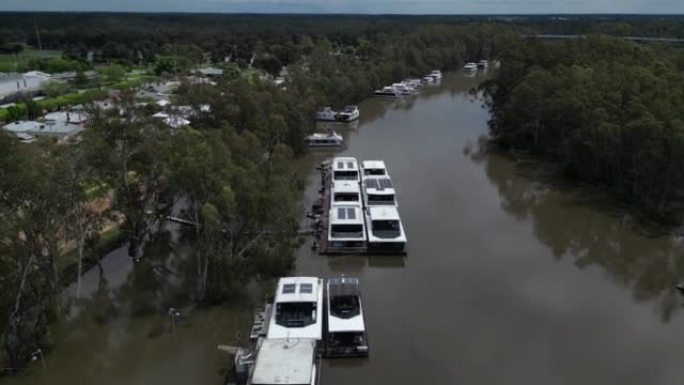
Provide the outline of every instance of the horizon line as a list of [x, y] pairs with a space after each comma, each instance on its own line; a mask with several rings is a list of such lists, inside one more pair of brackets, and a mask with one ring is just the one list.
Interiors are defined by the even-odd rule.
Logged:
[[481, 17], [488, 16], [500, 17], [511, 16], [519, 17], [524, 16], [573, 16], [577, 17], [586, 16], [639, 16], [662, 17], [683, 17], [684, 13], [590, 13], [476, 13], [379, 13], [347, 12], [343, 13], [335, 12], [236, 12], [224, 11], [206, 12], [178, 11], [115, 11], [93, 10], [69, 10], [65, 11], [53, 10], [0, 10], [0, 14], [81, 14], [85, 13], [94, 14], [109, 14], [132, 15], [136, 14], [153, 15], [230, 15], [263, 16], [407, 16], [424, 17], [445, 16], [458, 17], [456, 16], [466, 17], [477, 16]]

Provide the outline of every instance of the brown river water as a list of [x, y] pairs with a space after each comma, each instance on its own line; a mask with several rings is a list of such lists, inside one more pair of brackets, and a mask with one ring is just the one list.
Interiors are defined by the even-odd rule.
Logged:
[[[399, 207], [408, 239], [407, 256], [320, 256], [311, 250], [308, 241], [297, 254], [296, 274], [329, 277], [341, 275], [360, 277], [371, 352], [368, 358], [324, 361], [321, 384], [603, 384], [684, 384], [684, 301], [672, 288], [684, 275], [684, 239], [661, 234], [638, 225], [632, 217], [599, 194], [549, 181], [538, 166], [518, 163], [502, 156], [480, 152], [478, 142], [487, 132], [488, 113], [469, 91], [481, 78], [449, 73], [439, 86], [427, 89], [417, 97], [396, 101], [376, 97], [360, 104], [362, 119], [357, 127], [337, 128], [349, 145], [340, 154], [386, 161], [397, 192]], [[86, 274], [83, 291], [89, 298], [73, 308], [72, 315], [52, 328], [55, 349], [45, 356], [45, 370], [38, 359], [20, 376], [0, 379], [0, 384], [16, 385], [39, 384], [79, 385], [150, 384], [221, 384], [229, 357], [217, 350], [215, 345], [241, 343], [250, 318], [249, 303], [208, 310], [180, 308], [180, 315], [171, 317], [166, 309], [184, 303], [183, 280], [169, 273], [183, 262], [164, 249], [135, 268], [120, 249], [105, 258], [103, 280], [96, 269]], [[313, 167], [307, 185], [307, 204], [314, 199], [321, 179]], [[312, 164], [331, 154], [314, 153]]]

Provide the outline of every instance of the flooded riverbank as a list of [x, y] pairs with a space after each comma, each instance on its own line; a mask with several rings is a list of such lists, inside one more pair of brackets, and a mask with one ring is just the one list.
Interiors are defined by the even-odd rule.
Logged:
[[[684, 275], [684, 247], [680, 238], [647, 235], [631, 224], [626, 226], [622, 214], [580, 195], [576, 190], [562, 191], [529, 177], [523, 168], [503, 156], [477, 153], [478, 138], [487, 133], [488, 112], [468, 92], [479, 80], [458, 75], [447, 76], [439, 90], [430, 90], [410, 101], [369, 100], [361, 105], [362, 117], [359, 128], [347, 133], [348, 148], [341, 154], [366, 159], [385, 159], [395, 186], [409, 245], [407, 257], [321, 257], [304, 246], [297, 261], [297, 274], [360, 276], [372, 354], [368, 360], [327, 361], [323, 371], [323, 384], [406, 384], [423, 383], [680, 384], [684, 371], [680, 362], [684, 324], [680, 312], [682, 302], [672, 285]], [[312, 200], [319, 183], [318, 174], [311, 172], [308, 194]]]
[[[321, 385], [350, 384], [482, 383], [513, 384], [680, 384], [684, 375], [682, 302], [671, 285], [684, 277], [684, 246], [680, 238], [647, 235], [608, 206], [570, 190], [560, 190], [528, 175], [525, 169], [505, 157], [477, 152], [479, 138], [486, 134], [488, 113], [468, 91], [482, 79], [449, 73], [438, 87], [427, 88], [420, 96], [395, 101], [375, 97], [360, 104], [362, 118], [357, 128], [339, 128], [349, 145], [341, 154], [367, 159], [385, 159], [393, 179], [408, 240], [407, 257], [321, 256], [310, 250], [310, 239], [299, 251], [295, 274], [331, 277], [342, 274], [360, 277], [371, 350], [369, 359], [325, 361]], [[67, 320], [53, 327], [51, 336], [56, 348], [45, 356], [46, 370], [37, 360], [24, 374], [0, 382], [12, 385], [43, 384], [221, 384], [228, 359], [215, 345], [243, 342], [251, 316], [248, 304], [205, 310], [186, 308], [185, 281], [173, 274], [182, 262], [183, 247], [170, 250], [163, 241], [155, 256], [134, 266], [123, 249], [112, 252], [104, 262], [104, 280], [94, 268], [84, 279], [83, 293], [88, 297]], [[306, 190], [308, 205], [316, 195], [321, 178], [312, 166]], [[325, 152], [311, 155], [312, 165], [326, 157]], [[171, 307], [179, 307], [180, 316], [167, 310]]]

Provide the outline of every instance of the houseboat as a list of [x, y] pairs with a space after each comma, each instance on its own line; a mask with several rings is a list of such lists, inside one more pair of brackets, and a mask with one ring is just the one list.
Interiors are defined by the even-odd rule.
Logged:
[[379, 96], [399, 97], [402, 95], [396, 90], [390, 86], [386, 87], [384, 87], [381, 89], [374, 91], [374, 95]]
[[359, 280], [355, 278], [340, 277], [328, 280], [326, 301], [327, 309], [327, 332], [325, 342], [325, 357], [341, 357], [368, 356], [369, 349], [360, 292]]
[[280, 385], [285, 384], [308, 385], [318, 385], [319, 371], [317, 356], [317, 341], [313, 339], [293, 338], [279, 338], [275, 339], [262, 339], [257, 343], [255, 357], [246, 356], [243, 366], [239, 366], [236, 358], [236, 385]]
[[472, 63], [472, 62], [464, 65], [463, 69], [467, 72], [471, 72], [476, 71], [478, 67], [476, 63]]
[[487, 69], [489, 65], [489, 62], [486, 60], [481, 60], [477, 63], [477, 67], [481, 69]]
[[395, 89], [395, 91], [404, 96], [408, 96], [417, 94], [417, 91], [412, 87], [406, 84], [402, 83], [394, 83], [391, 87]]
[[377, 206], [371, 206], [367, 208], [366, 213], [368, 241], [368, 251], [371, 253], [391, 253], [404, 254], [407, 241], [397, 207], [386, 205], [379, 205]]
[[364, 216], [361, 204], [350, 204], [332, 206], [329, 212], [328, 222], [327, 247], [327, 251], [331, 253], [360, 253], [366, 251], [367, 243]]
[[388, 205], [391, 206], [398, 206], [395, 191], [392, 185], [390, 178], [386, 176], [374, 177], [365, 178], [363, 182], [363, 192], [364, 206], [367, 209], [372, 206]]
[[266, 339], [307, 339], [315, 341], [320, 341], [322, 337], [323, 291], [323, 280], [315, 277], [284, 277], [279, 280], [276, 291], [269, 324]]
[[387, 176], [388, 174], [386, 166], [384, 161], [380, 160], [367, 160], [362, 162], [362, 172], [363, 170], [362, 178], [365, 178], [375, 176]]
[[360, 113], [358, 106], [354, 106], [350, 105], [351, 106], [345, 106], [343, 110], [336, 115], [336, 120], [343, 122], [351, 122], [359, 119]]
[[417, 90], [423, 87], [424, 85], [421, 79], [413, 78], [407, 78], [409, 79], [405, 79], [402, 83], [403, 83]]
[[340, 147], [344, 145], [344, 140], [342, 136], [334, 132], [327, 133], [314, 133], [305, 137], [305, 141], [309, 147]]
[[429, 76], [425, 76], [421, 81], [424, 84], [428, 84], [436, 82], [434, 81], [436, 80]]
[[331, 169], [332, 167], [332, 180], [335, 181], [343, 180], [360, 182], [360, 172], [357, 159], [356, 158], [350, 157], [337, 157], [332, 160]]
[[347, 204], [351, 203], [356, 204], [361, 204], [361, 192], [359, 183], [352, 180], [338, 180], [332, 182], [331, 197], [331, 205], [333, 206]]
[[442, 72], [438, 70], [434, 70], [427, 76], [431, 77], [436, 80], [440, 80], [442, 77]]
[[336, 121], [337, 116], [337, 112], [335, 111], [330, 107], [325, 107], [316, 112], [316, 120], [321, 121]]

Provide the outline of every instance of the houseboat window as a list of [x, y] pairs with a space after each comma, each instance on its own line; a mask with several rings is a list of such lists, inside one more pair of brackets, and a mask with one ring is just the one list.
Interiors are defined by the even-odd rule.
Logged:
[[287, 327], [304, 327], [316, 323], [316, 302], [292, 302], [290, 303], [278, 303], [276, 306], [276, 324]]
[[282, 288], [282, 293], [285, 294], [290, 294], [295, 293], [296, 285], [297, 284], [284, 284]]
[[348, 162], [347, 164], [347, 168], [350, 169], [354, 169], [355, 167], [354, 168], [354, 163], [352, 162]]
[[332, 297], [330, 301], [330, 313], [335, 316], [340, 318], [347, 319], [355, 316], [360, 314], [360, 309], [359, 304], [358, 297], [353, 295], [341, 295]]
[[394, 204], [395, 200], [394, 195], [388, 194], [384, 194], [386, 195], [368, 195], [368, 203], [371, 204]]
[[365, 169], [364, 171], [365, 175], [381, 176], [385, 175], [385, 170], [383, 169]]
[[358, 202], [359, 198], [358, 193], [335, 193], [334, 196], [334, 201], [337, 202]]
[[336, 332], [334, 333], [329, 333], [328, 339], [330, 347], [338, 347], [359, 346], [367, 345], [366, 344], [363, 332]]
[[354, 238], [363, 236], [363, 226], [360, 224], [337, 224], [331, 226], [331, 236], [334, 238], [343, 238], [352, 237]]
[[334, 174], [334, 179], [337, 180], [356, 180], [358, 179], [358, 175], [357, 171], [335, 171]]
[[379, 238], [395, 238], [401, 235], [400, 224], [398, 220], [373, 220], [372, 223], [372, 229], [373, 235]]
[[302, 283], [304, 284], [300, 284], [300, 293], [302, 293], [311, 294], [313, 291], [313, 285], [309, 283]]

